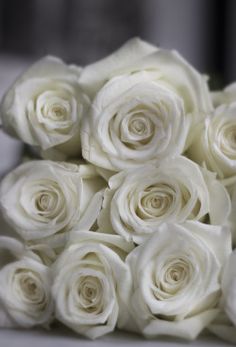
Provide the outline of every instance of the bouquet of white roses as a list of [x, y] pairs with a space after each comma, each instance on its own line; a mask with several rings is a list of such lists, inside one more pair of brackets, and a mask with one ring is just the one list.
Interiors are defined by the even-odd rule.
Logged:
[[234, 84], [219, 92], [210, 92], [206, 77], [198, 72], [176, 52], [157, 48], [139, 39], [132, 39], [108, 57], [85, 67], [69, 66], [54, 57], [46, 57], [37, 62], [18, 78], [4, 96], [0, 108], [2, 125], [6, 132], [20, 139], [31, 147], [36, 158], [27, 159], [2, 180], [0, 188], [1, 225], [0, 248], [0, 326], [29, 328], [35, 326], [49, 327], [58, 320], [80, 334], [93, 339], [111, 332], [116, 328], [139, 333], [152, 338], [163, 335], [194, 339], [206, 328], [231, 342], [236, 342], [236, 253], [233, 249], [236, 245], [236, 85]]

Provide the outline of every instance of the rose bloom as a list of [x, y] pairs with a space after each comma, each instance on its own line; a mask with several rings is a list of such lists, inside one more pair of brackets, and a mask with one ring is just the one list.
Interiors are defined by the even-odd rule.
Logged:
[[117, 323], [128, 325], [130, 324], [127, 308], [131, 287], [131, 278], [128, 266], [124, 262], [126, 255], [133, 249], [133, 245], [126, 242], [119, 236], [92, 232], [80, 232], [73, 231], [71, 234], [71, 239], [65, 250], [53, 265], [54, 281], [52, 291], [56, 307], [56, 318], [75, 331], [92, 339], [93, 339], [113, 331]]
[[234, 176], [228, 179], [222, 180], [222, 182], [225, 186], [229, 194], [231, 201], [231, 212], [230, 212], [227, 224], [229, 227], [232, 233], [232, 239], [234, 248], [236, 245], [236, 213], [235, 215], [236, 207], [236, 176]]
[[87, 94], [93, 99], [88, 116], [83, 119], [81, 134], [82, 146], [82, 152], [85, 159], [103, 168], [114, 171], [118, 171], [139, 166], [145, 163], [156, 163], [167, 157], [171, 157], [181, 154], [186, 146], [186, 142], [190, 127], [212, 109], [212, 103], [205, 78], [196, 71], [176, 52], [159, 49], [138, 39], [134, 39], [129, 41], [118, 50], [106, 58], [83, 69], [79, 78], [79, 82]]
[[217, 107], [223, 104], [229, 104], [233, 102], [236, 102], [236, 84], [235, 82], [231, 84], [227, 86], [227, 87], [220, 91], [211, 92], [211, 95], [213, 103], [214, 106]]
[[180, 156], [174, 159], [167, 159], [159, 166], [152, 166], [148, 165], [144, 166], [138, 170], [131, 170], [112, 176], [109, 181], [109, 188], [105, 191], [102, 211], [98, 219], [98, 225], [100, 229], [109, 233], [116, 233], [128, 240], [132, 240], [137, 244], [141, 243], [155, 231], [158, 225], [165, 222], [181, 223], [187, 220], [193, 220], [208, 221], [208, 216], [211, 224], [223, 224], [227, 223], [231, 207], [229, 195], [224, 187], [220, 182], [216, 180], [215, 175], [205, 169], [201, 169], [198, 165], [185, 157]]
[[221, 301], [220, 306], [222, 310], [219, 315], [214, 322], [210, 325], [209, 330], [219, 337], [232, 343], [236, 344], [236, 251], [235, 251], [230, 255], [224, 268], [221, 284], [222, 286], [222, 297]]
[[28, 328], [38, 325], [42, 325], [46, 326], [52, 321], [53, 307], [53, 303], [51, 295], [51, 285], [52, 279], [50, 269], [39, 262], [29, 257], [24, 257], [17, 261], [8, 263], [0, 271], [0, 327], [16, 327], [18, 326]]
[[209, 115], [195, 130], [193, 138], [193, 142], [188, 151], [187, 155], [193, 160], [200, 164], [204, 163], [210, 170], [216, 172], [220, 179], [230, 178], [236, 175], [236, 103], [221, 105], [214, 111], [213, 115]]
[[234, 251], [230, 256], [224, 269], [224, 271], [222, 281], [223, 303], [224, 310], [234, 325], [236, 330], [236, 251]]
[[133, 318], [137, 323], [141, 332], [148, 337], [155, 337], [161, 335], [166, 335], [190, 339], [195, 339], [198, 335], [216, 316], [219, 311], [216, 307], [220, 297], [220, 278], [222, 267], [231, 251], [231, 244], [230, 233], [221, 227], [208, 225], [198, 222], [187, 222], [183, 224], [163, 224], [157, 228], [155, 233], [144, 243], [136, 248], [129, 254], [127, 261], [132, 271], [133, 287], [130, 302]]
[[4, 129], [10, 134], [20, 139], [24, 142], [30, 145], [35, 146], [41, 150], [43, 156], [48, 157], [57, 157], [62, 158], [80, 155], [81, 150], [80, 143], [80, 131], [81, 119], [86, 111], [88, 104], [88, 99], [81, 90], [78, 83], [78, 77], [81, 69], [71, 66], [66, 66], [60, 59], [48, 56], [40, 60], [31, 67], [21, 76], [16, 81], [5, 94], [0, 107], [1, 118]]
[[5, 177], [1, 184], [0, 191], [0, 204], [4, 217], [24, 240], [33, 242], [44, 239], [49, 246], [49, 240], [45, 238], [54, 236], [53, 241], [59, 247], [58, 243], [64, 245], [67, 231], [75, 227], [82, 228], [91, 227], [95, 221], [100, 210], [102, 202], [103, 194], [101, 190], [104, 185], [104, 181], [97, 174], [94, 168], [90, 165], [78, 165], [66, 163], [59, 163], [48, 161], [30, 161], [19, 166]]

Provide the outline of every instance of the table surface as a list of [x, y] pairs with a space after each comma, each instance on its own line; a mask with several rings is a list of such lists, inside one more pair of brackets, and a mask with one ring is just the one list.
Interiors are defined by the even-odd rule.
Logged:
[[83, 347], [107, 347], [112, 345], [115, 347], [136, 347], [179, 347], [184, 346], [195, 347], [228, 347], [231, 345], [209, 335], [203, 336], [199, 339], [190, 343], [180, 340], [161, 339], [159, 340], [147, 340], [137, 335], [119, 332], [116, 332], [103, 337], [94, 341], [89, 340], [79, 336], [70, 331], [65, 328], [63, 328], [59, 330], [45, 331], [37, 329], [28, 330], [4, 329], [0, 329], [0, 347], [54, 347], [52, 346], [61, 347], [76, 347], [82, 344]]

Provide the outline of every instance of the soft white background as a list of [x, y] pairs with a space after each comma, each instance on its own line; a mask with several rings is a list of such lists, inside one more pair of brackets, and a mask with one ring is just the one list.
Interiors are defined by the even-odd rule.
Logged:
[[[77, 336], [69, 330], [62, 328], [50, 331], [34, 330], [14, 330], [0, 329], [0, 347], [49, 347], [53, 346], [60, 347], [75, 347], [81, 345], [85, 347], [105, 347], [112, 346], [116, 347], [120, 346], [125, 347], [127, 346], [132, 347], [136, 346], [141, 347], [143, 346], [148, 347], [172, 347], [189, 346], [187, 342], [163, 339], [160, 341], [152, 340], [146, 340], [136, 335], [117, 332], [115, 334], [109, 335], [95, 341], [90, 341]], [[0, 177], [18, 163], [23, 147], [21, 143], [0, 132]], [[7, 88], [14, 80], [31, 62], [11, 57], [12, 56], [0, 56], [0, 99]], [[229, 345], [210, 336], [204, 336], [199, 340], [191, 343], [191, 347], [203, 346], [212, 347], [219, 346], [223, 347]]]

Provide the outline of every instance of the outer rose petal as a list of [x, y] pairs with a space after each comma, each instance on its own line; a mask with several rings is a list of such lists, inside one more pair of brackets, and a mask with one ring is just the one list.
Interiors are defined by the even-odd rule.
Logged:
[[123, 69], [132, 62], [139, 60], [141, 58], [146, 56], [151, 53], [155, 52], [157, 48], [148, 43], [137, 38], [133, 38], [128, 41], [116, 51], [107, 57], [99, 61], [85, 67], [81, 72], [80, 76], [79, 81], [84, 90], [92, 97], [96, 94], [97, 91], [101, 88], [105, 81], [109, 79], [112, 76], [118, 71]]
[[152, 322], [143, 329], [143, 334], [150, 338], [150, 337], [163, 336], [170, 336], [177, 337], [185, 339], [192, 340], [196, 339], [203, 329], [211, 323], [216, 316], [220, 309], [213, 309], [199, 314], [193, 317], [185, 319], [181, 321], [170, 322], [158, 319]]
[[219, 91], [211, 92], [211, 95], [214, 107], [217, 107], [223, 104], [229, 104], [236, 101], [236, 84], [235, 82], [229, 85], [221, 91]]
[[11, 262], [17, 260], [18, 260], [25, 256], [37, 260], [35, 261], [40, 261], [38, 257], [25, 246], [21, 241], [16, 239], [12, 237], [4, 236], [0, 236], [0, 270], [6, 265]]
[[222, 311], [220, 311], [220, 312], [214, 321], [208, 326], [208, 330], [218, 337], [235, 345], [236, 341], [236, 328], [229, 319], [226, 314]]
[[[108, 57], [98, 62], [85, 67], [81, 73], [79, 80], [84, 89], [93, 96], [94, 96], [104, 83], [112, 77], [124, 73], [141, 70], [156, 70], [163, 74], [163, 80], [167, 77], [167, 81], [172, 83], [177, 88], [184, 88], [185, 92], [183, 94], [184, 98], [188, 95], [196, 108], [200, 105], [200, 112], [207, 112], [212, 109], [212, 105], [210, 96], [205, 79], [176, 52], [159, 49], [139, 39], [134, 39], [129, 41], [118, 50], [116, 51]], [[192, 112], [194, 108], [190, 104], [188, 100], [186, 103], [186, 112]], [[192, 88], [196, 88], [195, 95]], [[187, 109], [191, 106], [191, 111]]]
[[[183, 98], [185, 105], [185, 109], [186, 113], [193, 113], [194, 119], [194, 121], [199, 121], [201, 113], [206, 113], [212, 110], [212, 103], [206, 80], [200, 73], [196, 70], [176, 51], [170, 51], [163, 49], [158, 49], [157, 51], [141, 59], [137, 63], [133, 65], [135, 69], [142, 70], [151, 69], [159, 71], [161, 75], [160, 79], [167, 82], [170, 85], [175, 88]], [[194, 114], [195, 110], [198, 114]]]

